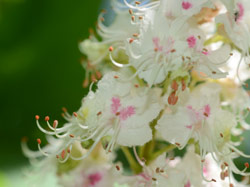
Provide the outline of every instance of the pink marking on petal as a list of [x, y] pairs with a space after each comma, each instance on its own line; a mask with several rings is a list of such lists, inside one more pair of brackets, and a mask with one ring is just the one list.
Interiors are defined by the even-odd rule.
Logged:
[[202, 55], [203, 54], [207, 56], [209, 53], [208, 51], [202, 51]]
[[121, 110], [120, 113], [120, 118], [121, 120], [125, 120], [129, 117], [130, 117], [135, 114], [135, 107], [131, 106], [128, 106], [128, 107]]
[[120, 106], [121, 106], [120, 99], [117, 97], [112, 97], [112, 100], [111, 111], [114, 115], [115, 114], [117, 113]]
[[103, 178], [102, 177], [101, 173], [97, 172], [97, 173], [90, 174], [88, 177], [88, 179], [91, 185], [95, 185], [99, 182], [101, 182], [99, 181]]
[[192, 129], [192, 125], [187, 125], [186, 128], [191, 129]]
[[189, 180], [184, 186], [185, 187], [191, 187], [191, 184]]
[[204, 106], [204, 114], [207, 116], [205, 117], [209, 117], [211, 113], [211, 108], [209, 104], [208, 104]]
[[192, 8], [192, 4], [189, 2], [187, 2], [183, 1], [182, 3], [182, 7], [184, 10], [188, 10], [188, 9]]
[[188, 37], [187, 40], [189, 48], [194, 48], [196, 44], [196, 40], [195, 36], [191, 35], [193, 36]]
[[159, 43], [160, 41], [159, 37], [155, 37], [152, 39], [154, 44], [154, 48], [158, 50], [156, 51], [162, 51], [163, 49], [162, 45], [161, 47]]
[[244, 11], [245, 13], [244, 8], [244, 7], [242, 3], [237, 3], [237, 5], [239, 9], [238, 15], [236, 19], [236, 21], [238, 21], [242, 20], [242, 19], [244, 15]]

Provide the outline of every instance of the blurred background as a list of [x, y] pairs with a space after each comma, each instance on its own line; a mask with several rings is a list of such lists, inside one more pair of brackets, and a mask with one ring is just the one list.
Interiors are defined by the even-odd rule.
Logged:
[[[80, 63], [81, 54], [78, 48], [78, 42], [88, 37], [88, 29], [94, 26], [101, 7], [105, 7], [109, 0], [104, 1], [98, 0], [76, 0], [72, 1], [52, 0], [0, 0], [0, 111], [0, 187], [17, 186], [21, 186], [22, 176], [22, 167], [28, 164], [28, 160], [22, 155], [20, 144], [21, 138], [25, 136], [29, 139], [28, 145], [35, 150], [37, 149], [37, 138], [43, 139], [44, 137], [35, 124], [35, 115], [39, 114], [42, 119], [48, 114], [52, 120], [57, 119], [61, 122], [64, 122], [61, 116], [61, 108], [66, 107], [71, 113], [79, 108], [82, 97], [87, 94], [87, 89], [83, 89], [82, 84], [84, 77], [84, 71]], [[246, 153], [250, 153], [250, 147], [247, 139], [242, 146]]]
[[[35, 150], [37, 149], [36, 140], [38, 137], [44, 138], [36, 127], [34, 115], [39, 114], [43, 120], [46, 115], [50, 116], [52, 120], [57, 119], [61, 122], [64, 122], [61, 116], [61, 108], [66, 107], [71, 112], [78, 109], [82, 98], [86, 93], [87, 90], [82, 88], [82, 82], [84, 78], [84, 71], [80, 63], [81, 54], [78, 49], [78, 42], [88, 37], [88, 29], [95, 26], [96, 19], [101, 7], [105, 5], [105, 1], [97, 0], [76, 0], [72, 1], [52, 0], [0, 0], [0, 111], [0, 187], [5, 186], [16, 186], [11, 179], [19, 175], [21, 171], [21, 167], [28, 163], [27, 159], [23, 155], [21, 151], [20, 143], [22, 136], [27, 136], [29, 140], [28, 145]], [[19, 182], [18, 186], [22, 186]]]

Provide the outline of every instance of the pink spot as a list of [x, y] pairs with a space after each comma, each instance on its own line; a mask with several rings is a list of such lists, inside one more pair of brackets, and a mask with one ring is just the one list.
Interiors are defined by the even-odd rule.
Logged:
[[243, 20], [242, 19], [244, 15], [244, 7], [242, 3], [237, 3], [238, 8], [239, 10], [238, 14], [235, 19], [237, 21]]
[[131, 117], [134, 113], [135, 115], [135, 108], [133, 106], [129, 106], [125, 108], [120, 111], [120, 118], [121, 120], [125, 120], [129, 117]]
[[196, 44], [196, 40], [195, 36], [191, 36], [187, 38], [187, 43], [188, 41], [189, 48], [194, 48]]
[[202, 55], [203, 54], [207, 56], [209, 53], [208, 51], [202, 51]]
[[192, 129], [192, 125], [187, 125], [186, 128], [191, 129]]
[[112, 100], [111, 111], [114, 115], [115, 114], [117, 113], [120, 106], [121, 106], [120, 101], [120, 99], [116, 97], [113, 97]]
[[204, 114], [207, 116], [205, 117], [209, 117], [211, 113], [211, 108], [209, 104], [207, 105], [205, 105], [204, 108]]
[[185, 187], [191, 187], [191, 184], [189, 180], [184, 186]]
[[151, 40], [153, 40], [155, 50], [160, 51], [164, 50], [163, 49], [163, 46], [160, 46], [159, 41], [160, 41], [159, 37], [155, 37]]
[[187, 10], [191, 8], [192, 6], [193, 5], [189, 2], [187, 2], [183, 1], [182, 4], [182, 8], [185, 10]]
[[102, 180], [102, 175], [101, 174], [97, 172], [97, 173], [90, 174], [88, 177], [88, 179], [91, 185], [96, 185], [99, 181], [100, 183], [101, 178]]

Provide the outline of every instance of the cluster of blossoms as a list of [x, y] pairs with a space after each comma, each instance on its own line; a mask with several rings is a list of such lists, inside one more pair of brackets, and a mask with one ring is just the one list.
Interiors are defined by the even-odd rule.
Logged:
[[[89, 88], [89, 93], [83, 99], [79, 110], [70, 114], [64, 109], [64, 117], [68, 122], [60, 127], [57, 119], [51, 125], [49, 117], [45, 117], [46, 129], [39, 121], [40, 116], [36, 116], [37, 127], [47, 135], [48, 144], [41, 148], [41, 139], [37, 139], [39, 152], [29, 150], [25, 141], [21, 142], [24, 154], [39, 165], [39, 171], [57, 174], [57, 178], [60, 185], [65, 186], [125, 187], [130, 186], [190, 187], [213, 186], [248, 186], [248, 162], [238, 168], [234, 163], [234, 159], [240, 156], [250, 158], [237, 148], [243, 140], [241, 134], [250, 127], [245, 120], [250, 110], [250, 102], [249, 95], [243, 87], [247, 87], [246, 81], [250, 76], [249, 54], [250, 44], [250, 0], [184, 0], [124, 1], [112, 0], [112, 7], [116, 15], [113, 22], [107, 26], [104, 19], [106, 11], [102, 11], [98, 19], [96, 32], [91, 31], [89, 39], [80, 42], [80, 49], [87, 58], [81, 62], [86, 71], [83, 86]], [[244, 181], [236, 181], [233, 177], [233, 173], [244, 176]], [[129, 166], [123, 164], [119, 150], [123, 151]], [[182, 150], [184, 157], [177, 154], [177, 149]]]

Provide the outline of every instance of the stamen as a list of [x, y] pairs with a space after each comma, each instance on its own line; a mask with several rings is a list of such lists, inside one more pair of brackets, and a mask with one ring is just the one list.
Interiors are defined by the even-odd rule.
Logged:
[[117, 165], [116, 164], [116, 168], [119, 172], [120, 171], [120, 167]]
[[41, 144], [41, 140], [39, 139], [37, 139], [37, 143], [40, 145]]
[[46, 116], [45, 119], [45, 121], [49, 121], [50, 117], [49, 119], [49, 116]]
[[39, 118], [39, 115], [36, 115], [35, 118], [37, 120], [39, 120], [40, 116]]

